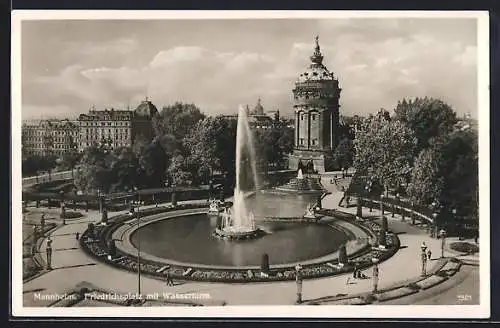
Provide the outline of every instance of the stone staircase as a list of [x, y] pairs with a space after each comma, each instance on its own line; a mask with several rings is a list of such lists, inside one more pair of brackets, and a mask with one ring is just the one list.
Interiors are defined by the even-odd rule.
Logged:
[[278, 190], [283, 191], [306, 192], [312, 192], [316, 191], [318, 192], [322, 192], [326, 190], [319, 179], [307, 177], [301, 179], [299, 178], [293, 178], [287, 183], [283, 185], [276, 188]]

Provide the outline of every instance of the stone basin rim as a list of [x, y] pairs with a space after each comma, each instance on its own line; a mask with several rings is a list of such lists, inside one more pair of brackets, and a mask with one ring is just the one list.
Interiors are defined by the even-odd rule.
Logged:
[[[114, 229], [110, 236], [116, 241], [116, 246], [119, 251], [135, 258], [137, 255], [137, 249], [132, 243], [130, 239], [133, 233], [146, 225], [169, 219], [174, 219], [190, 215], [199, 215], [207, 213], [207, 208], [197, 210], [193, 209], [182, 211], [178, 211], [155, 214], [141, 218], [140, 224], [127, 225], [126, 221]], [[236, 271], [247, 270], [260, 270], [260, 266], [253, 265], [241, 266], [216, 265], [188, 262], [184, 262], [160, 257], [141, 251], [141, 258], [153, 262], [160, 264], [169, 265], [199, 269]], [[270, 264], [270, 269], [276, 269], [293, 268], [298, 264], [307, 266], [314, 265], [326, 262], [331, 262], [335, 263], [338, 259], [338, 249], [320, 257], [313, 258], [302, 261], [278, 264]], [[354, 245], [353, 249], [348, 249], [348, 256], [356, 253], [366, 247], [365, 242], [361, 245]], [[359, 236], [349, 229], [357, 238], [370, 238], [369, 234], [363, 231], [363, 236]], [[358, 230], [362, 230], [355, 225], [346, 221], [342, 221]], [[331, 230], [336, 228], [330, 225], [336, 222], [330, 222], [328, 225]], [[346, 243], [352, 243], [357, 240], [351, 240]], [[118, 232], [125, 227], [125, 231]], [[344, 226], [338, 230], [346, 229]], [[121, 235], [121, 239], [120, 237], [116, 234]]]

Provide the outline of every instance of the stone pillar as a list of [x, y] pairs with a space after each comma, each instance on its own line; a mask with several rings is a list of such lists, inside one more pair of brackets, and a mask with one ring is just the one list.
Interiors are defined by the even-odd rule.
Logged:
[[175, 206], [173, 207], [177, 206], [177, 195], [175, 191], [173, 191], [171, 196], [171, 200], [172, 206]]
[[361, 218], [362, 218], [362, 203], [361, 198], [362, 197], [358, 196], [356, 201], [357, 209], [356, 215]]
[[346, 246], [345, 244], [341, 246], [339, 250], [339, 254], [338, 258], [339, 264], [344, 264], [344, 265], [348, 263], [348, 259], [346, 250]]
[[308, 110], [307, 116], [306, 114], [307, 122], [307, 149], [310, 149], [311, 147], [311, 114]]
[[103, 207], [102, 215], [101, 218], [101, 222], [105, 224], [107, 223], [108, 219], [108, 211], [106, 207]]
[[269, 271], [269, 257], [267, 253], [266, 253], [262, 255], [261, 267], [261, 271], [265, 273], [268, 273]]

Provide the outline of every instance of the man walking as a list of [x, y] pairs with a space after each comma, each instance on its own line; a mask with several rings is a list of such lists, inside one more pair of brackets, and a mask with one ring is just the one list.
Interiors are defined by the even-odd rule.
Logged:
[[174, 286], [173, 280], [170, 274], [170, 273], [167, 272], [166, 275], [166, 282], [167, 286]]

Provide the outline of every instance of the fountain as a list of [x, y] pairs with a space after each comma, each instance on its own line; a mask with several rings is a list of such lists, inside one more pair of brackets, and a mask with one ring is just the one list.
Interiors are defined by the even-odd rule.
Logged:
[[[214, 231], [213, 235], [220, 238], [229, 239], [242, 239], [253, 238], [261, 235], [264, 231], [256, 226], [254, 214], [247, 209], [245, 197], [243, 176], [242, 174], [247, 172], [246, 169], [250, 168], [252, 174], [248, 183], [254, 189], [258, 189], [258, 179], [256, 167], [255, 150], [253, 145], [252, 134], [248, 123], [247, 114], [245, 108], [241, 106], [239, 107], [236, 140], [236, 185], [234, 191], [234, 198], [232, 208], [226, 207], [220, 215], [221, 219], [221, 225]], [[249, 158], [244, 160], [244, 150]], [[248, 162], [250, 167], [244, 167]]]
[[292, 178], [289, 182], [283, 185], [273, 188], [271, 191], [282, 193], [299, 194], [323, 194], [327, 191], [322, 184], [319, 177], [313, 177], [308, 175], [304, 175], [302, 169], [299, 169], [296, 177]]

